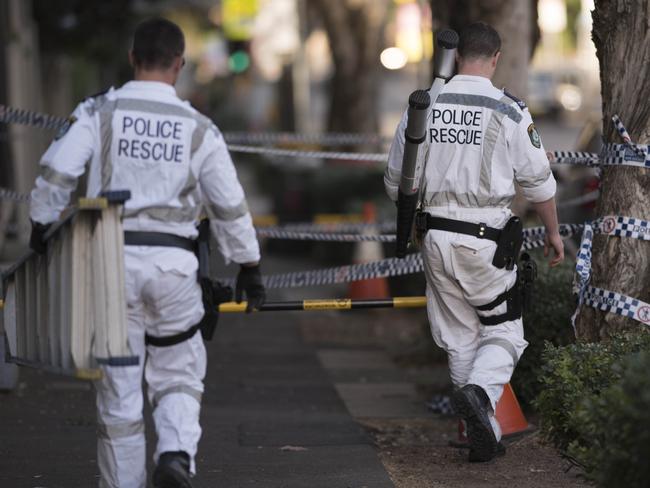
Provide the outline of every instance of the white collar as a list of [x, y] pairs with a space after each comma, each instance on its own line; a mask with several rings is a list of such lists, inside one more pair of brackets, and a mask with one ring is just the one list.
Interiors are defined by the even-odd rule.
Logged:
[[123, 85], [123, 88], [144, 91], [158, 91], [167, 94], [171, 95], [176, 96], [176, 92], [175, 88], [171, 85], [163, 82], [155, 81], [148, 81], [132, 80]]

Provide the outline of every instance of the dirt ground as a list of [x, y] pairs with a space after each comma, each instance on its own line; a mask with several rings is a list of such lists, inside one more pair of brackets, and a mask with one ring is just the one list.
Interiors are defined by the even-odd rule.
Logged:
[[[453, 417], [426, 413], [397, 418], [356, 416], [357, 421], [363, 425], [373, 438], [381, 460], [397, 488], [494, 488], [501, 487], [534, 488], [572, 488], [592, 486], [581, 476], [580, 470], [574, 467], [553, 448], [543, 442], [538, 431], [505, 439], [506, 455], [487, 463], [468, 463], [468, 450], [449, 445], [457, 440], [458, 421]], [[378, 312], [373, 314], [342, 314], [327, 318], [315, 317], [303, 326], [303, 336], [317, 347], [332, 347], [357, 348], [360, 357], [365, 349], [376, 349], [384, 351], [395, 369], [392, 381], [397, 373], [403, 375], [404, 381], [411, 381], [417, 396], [415, 400], [423, 405], [433, 393], [448, 394], [450, 388], [447, 370], [440, 350], [428, 352], [428, 348], [436, 348], [428, 337], [424, 317], [412, 312], [390, 314]], [[377, 368], [376, 365], [356, 365], [357, 368]], [[360, 371], [360, 377], [371, 378], [365, 371]]]
[[510, 486], [521, 488], [573, 488], [590, 486], [575, 468], [571, 469], [568, 461], [562, 459], [555, 450], [541, 442], [536, 432], [520, 438], [505, 441], [507, 454], [488, 463], [467, 463], [467, 450], [450, 446], [450, 432], [454, 432], [458, 422], [452, 419], [431, 416], [433, 418], [406, 420], [367, 419], [360, 421], [373, 436], [382, 461], [397, 488], [420, 488], [424, 487], [447, 488], [492, 488]]

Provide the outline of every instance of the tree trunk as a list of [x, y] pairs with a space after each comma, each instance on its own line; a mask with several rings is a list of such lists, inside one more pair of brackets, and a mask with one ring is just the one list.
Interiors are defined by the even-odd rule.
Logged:
[[383, 47], [383, 28], [386, 19], [388, 4], [388, 0], [312, 0], [311, 4], [323, 21], [327, 32], [335, 70], [331, 83], [331, 102], [328, 127], [330, 131], [376, 133], [378, 129], [377, 105], [379, 55]]
[[483, 21], [489, 24], [496, 29], [502, 40], [502, 50], [500, 60], [493, 81], [494, 85], [499, 88], [507, 87], [509, 92], [521, 98], [525, 98], [527, 91], [527, 76], [529, 61], [539, 38], [539, 29], [537, 25], [537, 0], [484, 0], [479, 2], [471, 0], [431, 0], [431, 7], [433, 18], [440, 27], [449, 27], [459, 32], [464, 27], [472, 22]]
[[[593, 15], [593, 37], [599, 61], [603, 107], [603, 132], [606, 142], [622, 142], [611, 120], [612, 114], [618, 114], [625, 125], [633, 141], [642, 144], [650, 144], [650, 84], [646, 83], [650, 75], [650, 0], [596, 0]], [[628, 237], [609, 237], [596, 234], [593, 245], [591, 285], [650, 302], [650, 242]], [[602, 170], [601, 195], [597, 208], [597, 216], [618, 215], [650, 220], [650, 174], [646, 168], [607, 166]], [[644, 326], [632, 319], [602, 311], [584, 305], [576, 322], [576, 335], [580, 340], [596, 341], [610, 337], [615, 332], [637, 329]]]

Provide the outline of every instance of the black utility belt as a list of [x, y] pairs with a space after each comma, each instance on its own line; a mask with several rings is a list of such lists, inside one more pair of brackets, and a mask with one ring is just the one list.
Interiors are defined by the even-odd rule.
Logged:
[[416, 216], [415, 226], [418, 233], [424, 234], [429, 230], [440, 230], [469, 235], [478, 238], [491, 240], [498, 244], [491, 264], [498, 268], [513, 270], [523, 243], [523, 226], [521, 220], [515, 216], [511, 217], [502, 229], [490, 227], [483, 223], [478, 224], [435, 216], [420, 211]]
[[479, 238], [491, 240], [498, 243], [501, 235], [501, 229], [490, 227], [483, 223], [478, 224], [452, 219], [434, 216], [420, 211], [416, 216], [416, 228], [418, 232], [425, 232], [428, 230], [440, 230], [473, 236]]
[[173, 234], [157, 232], [135, 231], [124, 231], [124, 245], [174, 247], [180, 248], [196, 254], [196, 241], [192, 239], [179, 236]]

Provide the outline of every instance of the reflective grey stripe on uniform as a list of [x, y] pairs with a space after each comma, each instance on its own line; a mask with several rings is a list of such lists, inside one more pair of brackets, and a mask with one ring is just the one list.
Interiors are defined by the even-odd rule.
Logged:
[[101, 185], [102, 191], [108, 190], [111, 183], [113, 166], [111, 157], [112, 133], [112, 117], [117, 105], [118, 100], [113, 100], [102, 104], [99, 108], [100, 128], [101, 152]]
[[478, 348], [480, 349], [486, 346], [492, 345], [500, 347], [507, 351], [511, 356], [513, 360], [513, 364], [517, 365], [518, 359], [518, 355], [516, 350], [514, 346], [510, 342], [505, 339], [498, 337], [492, 337], [480, 342]]
[[155, 393], [153, 399], [153, 408], [156, 408], [159, 403], [163, 397], [170, 394], [179, 393], [185, 394], [194, 398], [200, 405], [202, 397], [202, 392], [200, 391], [185, 385], [176, 385]]
[[500, 100], [495, 99], [487, 96], [470, 94], [444, 93], [439, 95], [436, 103], [454, 104], [466, 106], [483, 107], [502, 113], [512, 119], [515, 123], [519, 123], [522, 119], [522, 114], [513, 106]]
[[550, 167], [546, 168], [544, 174], [520, 180], [518, 178], [517, 183], [523, 188], [535, 188], [540, 186], [544, 184], [548, 180], [551, 175], [551, 171]]
[[192, 135], [191, 145], [190, 152], [192, 158], [196, 152], [202, 144], [207, 130], [210, 125], [209, 123], [201, 119], [197, 119], [197, 125]]
[[[197, 180], [192, 171], [191, 165], [188, 169], [188, 177], [184, 186], [179, 195], [179, 201], [183, 208], [196, 208], [195, 205], [200, 205], [200, 197], [198, 191]], [[192, 202], [190, 202], [190, 197], [192, 197]]]
[[108, 439], [114, 439], [133, 436], [139, 434], [144, 434], [145, 427], [144, 420], [141, 419], [136, 421], [113, 424], [105, 424], [98, 421], [97, 432], [98, 437]]
[[488, 207], [502, 207], [509, 206], [513, 197], [503, 197], [484, 195], [477, 195], [473, 193], [457, 193], [450, 191], [441, 191], [439, 192], [426, 192], [424, 202], [426, 206], [434, 207], [447, 206], [451, 203], [461, 207], [469, 208]]
[[146, 216], [154, 220], [168, 221], [170, 222], [181, 223], [194, 222], [200, 215], [201, 206], [174, 207], [148, 207], [140, 209], [135, 209], [125, 210], [124, 217], [129, 218], [137, 216]]
[[41, 170], [41, 177], [47, 182], [55, 186], [65, 189], [74, 190], [77, 185], [77, 178], [73, 176], [55, 170], [49, 166], [43, 166]]
[[125, 98], [119, 98], [119, 109], [128, 110], [156, 114], [177, 116], [196, 119], [196, 114], [192, 112], [189, 108], [185, 108], [174, 104], [149, 100]]
[[[502, 128], [504, 118], [506, 114], [500, 111], [494, 110], [486, 128], [483, 139], [481, 168], [478, 193], [480, 198], [482, 196], [488, 198], [490, 194], [492, 170], [492, 162], [497, 141]], [[511, 100], [505, 96], [498, 101], [505, 105], [504, 101]]]
[[240, 204], [234, 207], [225, 207], [217, 206], [213, 204], [209, 204], [208, 209], [211, 214], [211, 217], [219, 220], [226, 221], [232, 221], [244, 216], [249, 212], [249, 208], [246, 200], [243, 200]]

